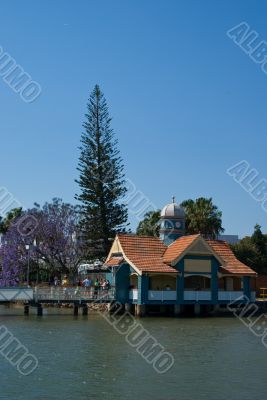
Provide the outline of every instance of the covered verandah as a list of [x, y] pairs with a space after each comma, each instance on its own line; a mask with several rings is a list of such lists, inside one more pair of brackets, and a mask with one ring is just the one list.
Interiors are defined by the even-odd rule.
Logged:
[[[253, 301], [255, 297], [255, 293], [250, 291], [249, 283], [247, 281], [247, 277], [239, 276], [222, 276], [219, 274], [214, 278], [209, 274], [198, 273], [182, 274], [150, 274], [145, 276], [139, 276], [134, 272], [130, 277], [129, 301], [136, 303], [154, 304], [158, 303], [175, 304], [189, 304], [197, 302], [204, 303], [225, 303], [248, 297]], [[141, 290], [146, 290], [146, 293], [142, 295], [142, 301], [140, 301]], [[146, 285], [141, 284], [142, 280], [146, 280]], [[212, 279], [217, 279], [214, 285]]]

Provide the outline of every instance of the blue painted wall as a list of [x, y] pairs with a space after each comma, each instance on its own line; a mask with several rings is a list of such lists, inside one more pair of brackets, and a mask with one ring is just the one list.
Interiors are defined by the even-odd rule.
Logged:
[[[207, 272], [207, 276], [211, 276], [211, 287], [212, 299], [211, 304], [218, 304], [218, 279], [217, 275], [219, 266], [219, 262], [217, 260], [214, 256], [205, 256], [189, 255], [191, 256], [186, 256], [181, 260], [179, 262], [175, 267], [181, 274], [177, 280], [177, 303], [181, 304], [184, 303], [184, 298], [183, 294], [184, 290], [184, 260], [188, 259], [197, 260], [211, 260], [211, 274]], [[200, 272], [195, 271], [196, 275]], [[192, 271], [191, 274], [195, 274]], [[201, 273], [204, 275], [206, 273]], [[207, 301], [209, 304], [211, 303]]]
[[149, 277], [145, 275], [138, 275], [138, 304], [143, 304], [147, 303], [148, 298], [149, 282]]
[[[211, 260], [211, 274], [207, 273], [208, 276], [211, 276], [211, 301], [205, 300], [198, 302], [201, 304], [218, 304], [218, 275], [219, 263], [214, 256], [185, 256], [174, 268], [181, 273], [177, 276], [176, 287], [177, 298], [176, 301], [165, 301], [164, 304], [190, 304], [195, 302], [193, 301], [184, 301], [184, 259], [200, 259]], [[130, 302], [129, 297], [130, 277], [131, 273], [135, 272], [132, 267], [127, 264], [123, 264], [116, 273], [116, 299], [123, 304]], [[146, 275], [138, 275], [138, 304], [163, 304], [159, 301], [148, 301], [149, 281], [149, 277]], [[250, 277], [243, 277], [244, 294], [249, 298], [251, 297]], [[225, 303], [225, 301], [221, 301], [220, 303]], [[195, 271], [196, 275], [199, 271]]]
[[219, 262], [214, 258], [216, 257], [212, 257], [211, 261], [212, 265], [211, 284], [212, 298], [212, 302], [213, 304], [217, 304], [218, 302], [218, 276]]
[[245, 295], [250, 299], [251, 297], [251, 292], [250, 281], [250, 277], [243, 277], [243, 290]]
[[180, 273], [181, 274], [177, 277], [176, 292], [177, 296], [177, 300], [176, 303], [179, 304], [183, 303], [184, 301], [183, 290], [184, 292], [184, 259], [183, 259], [179, 261], [179, 262], [175, 267]]
[[129, 302], [129, 296], [130, 276], [130, 268], [128, 264], [123, 264], [118, 270], [116, 274], [115, 280], [116, 300], [121, 303], [124, 304]]

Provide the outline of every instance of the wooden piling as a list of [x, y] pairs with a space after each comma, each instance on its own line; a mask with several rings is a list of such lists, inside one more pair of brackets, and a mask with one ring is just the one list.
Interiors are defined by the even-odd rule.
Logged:
[[24, 315], [27, 315], [28, 317], [29, 313], [29, 304], [24, 304]]
[[79, 314], [79, 305], [78, 304], [74, 304], [73, 309], [73, 314], [74, 316], [78, 316]]
[[83, 316], [87, 316], [88, 314], [88, 308], [87, 304], [83, 304], [82, 309], [82, 314]]
[[37, 307], [37, 316], [43, 316], [43, 309], [42, 304], [38, 304]]
[[135, 307], [135, 315], [138, 317], [144, 317], [146, 314], [146, 305], [144, 304], [136, 304]]

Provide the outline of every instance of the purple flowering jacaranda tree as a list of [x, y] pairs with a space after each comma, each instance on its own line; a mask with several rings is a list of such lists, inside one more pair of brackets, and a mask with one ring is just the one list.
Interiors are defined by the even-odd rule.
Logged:
[[63, 202], [61, 199], [53, 199], [52, 203], [46, 203], [42, 208], [35, 203], [35, 207], [23, 213], [22, 216], [15, 220], [3, 237], [0, 252], [2, 270], [0, 274], [0, 286], [13, 286], [22, 281], [26, 275], [28, 260], [30, 255], [31, 275], [40, 268], [46, 270], [48, 275], [66, 273], [74, 275], [83, 256], [80, 235], [79, 213], [77, 207]]

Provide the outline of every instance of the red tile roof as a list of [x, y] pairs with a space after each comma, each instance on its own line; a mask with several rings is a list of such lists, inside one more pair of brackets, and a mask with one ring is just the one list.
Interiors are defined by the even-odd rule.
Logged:
[[246, 275], [257, 275], [256, 272], [238, 260], [232, 251], [228, 243], [224, 241], [214, 240], [206, 240], [206, 241], [210, 246], [216, 254], [217, 254], [222, 258], [225, 263], [221, 268], [222, 273]]
[[167, 248], [163, 258], [165, 263], [170, 263], [175, 260], [200, 236], [200, 234], [195, 234], [197, 235], [193, 235], [183, 236], [179, 238], [174, 242]]
[[177, 273], [177, 270], [168, 265], [164, 263], [163, 256], [167, 248], [162, 241], [158, 238], [146, 236], [140, 236], [125, 234], [119, 234], [118, 237], [124, 253], [127, 258], [139, 271], [144, 272], [159, 272], [163, 273], [168, 272]]
[[119, 266], [123, 261], [124, 260], [123, 257], [112, 257], [104, 264], [107, 266]]
[[[168, 247], [158, 238], [147, 236], [140, 236], [128, 234], [120, 234], [117, 236], [126, 259], [142, 273], [150, 272], [169, 273], [177, 273], [177, 270], [169, 265], [179, 257], [183, 255], [192, 243], [198, 240], [201, 234], [184, 236], [179, 238]], [[220, 270], [224, 274], [247, 275], [256, 275], [255, 272], [236, 258], [227, 242], [216, 240], [206, 240], [204, 239], [211, 248], [215, 254], [217, 254], [222, 263]], [[107, 260], [106, 265], [115, 266], [120, 265], [124, 257], [112, 256]]]

